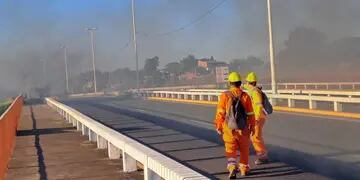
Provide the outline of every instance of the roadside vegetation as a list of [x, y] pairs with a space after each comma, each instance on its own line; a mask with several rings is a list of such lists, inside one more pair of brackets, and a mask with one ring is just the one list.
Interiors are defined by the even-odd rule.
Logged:
[[10, 100], [0, 100], [0, 116], [4, 113], [11, 104], [12, 101]]

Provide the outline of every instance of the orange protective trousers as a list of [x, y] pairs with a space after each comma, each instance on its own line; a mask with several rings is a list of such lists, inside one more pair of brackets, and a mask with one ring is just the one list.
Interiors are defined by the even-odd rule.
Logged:
[[244, 165], [248, 165], [249, 161], [249, 150], [250, 138], [250, 134], [249, 130], [245, 130], [241, 131], [237, 130], [232, 130], [228, 128], [225, 126], [223, 130], [223, 138], [225, 146], [225, 152], [228, 159], [233, 158], [237, 159], [237, 152], [240, 151], [240, 159], [239, 163]]
[[263, 133], [262, 133], [264, 125], [266, 120], [264, 119], [258, 119], [260, 120], [256, 120], [253, 136], [252, 134], [251, 139], [254, 149], [256, 152], [259, 158], [266, 158], [267, 156], [267, 149], [266, 149], [263, 137]]

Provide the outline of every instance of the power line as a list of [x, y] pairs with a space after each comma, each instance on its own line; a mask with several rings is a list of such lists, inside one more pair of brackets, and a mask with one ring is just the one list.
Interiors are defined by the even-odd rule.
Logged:
[[209, 9], [205, 12], [195, 19], [184, 25], [170, 31], [159, 33], [155, 33], [152, 35], [148, 33], [142, 33], [145, 37], [154, 36], [165, 36], [182, 31], [194, 25], [199, 23], [200, 22], [208, 16], [212, 14], [213, 12], [214, 11], [227, 1], [228, 0], [221, 0], [215, 4]]

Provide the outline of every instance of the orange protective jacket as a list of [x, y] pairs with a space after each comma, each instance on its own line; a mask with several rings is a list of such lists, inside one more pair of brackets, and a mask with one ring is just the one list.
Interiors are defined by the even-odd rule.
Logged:
[[[228, 101], [229, 101], [231, 97], [225, 93], [222, 93], [218, 102], [215, 119], [215, 126], [217, 130], [219, 130], [223, 131], [227, 110], [229, 109], [228, 105]], [[241, 101], [247, 113], [248, 117], [248, 125], [251, 125], [253, 128], [255, 125], [255, 119], [252, 104], [251, 99], [247, 93], [243, 92], [240, 88], [232, 87], [231, 86], [230, 91], [234, 96], [239, 97], [241, 93]]]

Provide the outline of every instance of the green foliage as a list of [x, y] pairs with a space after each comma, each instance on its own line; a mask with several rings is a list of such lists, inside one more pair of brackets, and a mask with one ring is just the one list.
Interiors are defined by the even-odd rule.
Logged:
[[157, 67], [158, 69], [159, 63], [159, 58], [160, 57], [156, 56], [152, 58], [148, 58], [145, 60], [144, 71], [145, 75], [148, 76], [154, 76], [158, 70]]
[[0, 116], [4, 113], [11, 104], [12, 101], [8, 100], [4, 100], [6, 101], [1, 101], [0, 104]]
[[181, 70], [181, 64], [177, 62], [171, 62], [173, 63], [168, 63], [165, 67], [165, 71], [169, 72], [168, 73], [174, 74], [178, 75], [176, 74], [180, 74]]
[[188, 56], [184, 58], [180, 61], [181, 67], [181, 71], [184, 72], [194, 72], [194, 71], [197, 66], [197, 61], [194, 55], [188, 55]]

